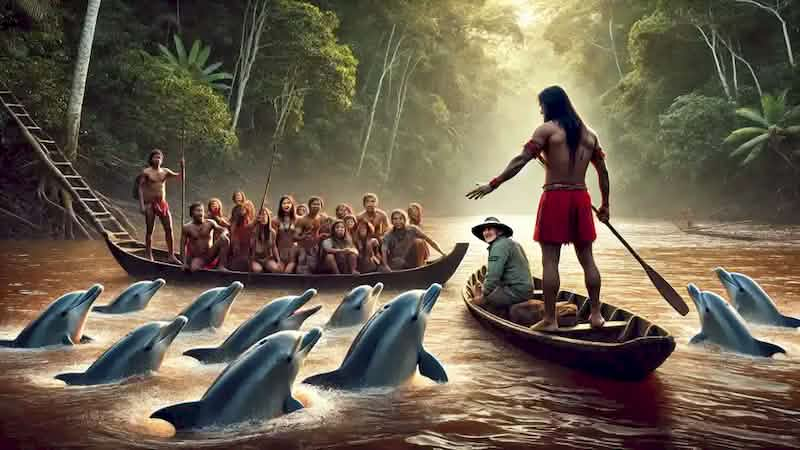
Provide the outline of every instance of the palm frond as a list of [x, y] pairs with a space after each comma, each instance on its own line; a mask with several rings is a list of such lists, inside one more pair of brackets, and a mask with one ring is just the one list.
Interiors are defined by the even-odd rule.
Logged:
[[763, 95], [761, 98], [763, 117], [769, 124], [776, 124], [783, 118], [786, 111], [785, 96], [785, 90], [784, 93], [776, 96], [770, 95]]
[[232, 88], [230, 87], [232, 86], [221, 83], [211, 83], [211, 87], [215, 89], [222, 90], [228, 90]]
[[176, 47], [177, 57], [180, 64], [185, 66], [187, 62], [187, 57], [186, 50], [183, 43], [181, 39], [178, 35], [173, 35], [173, 39]]
[[198, 68], [202, 68], [206, 66], [205, 65], [207, 61], [210, 54], [211, 48], [211, 46], [204, 46], [197, 57], [197, 59], [195, 63]]
[[202, 70], [202, 74], [206, 75], [210, 74], [222, 66], [222, 62], [219, 62], [212, 64]]
[[750, 120], [764, 126], [768, 128], [770, 124], [759, 112], [754, 109], [750, 108], [738, 108], [736, 111], [736, 115]]
[[754, 147], [764, 142], [769, 138], [769, 134], [762, 134], [752, 139], [741, 145], [730, 154], [731, 157], [736, 157], [750, 150]]
[[790, 126], [783, 129], [784, 133], [784, 134], [793, 135], [800, 135], [800, 126]]
[[745, 138], [750, 139], [758, 135], [763, 134], [768, 132], [767, 128], [755, 127], [745, 127], [733, 131], [723, 142], [725, 144], [730, 144], [745, 139]]
[[214, 82], [220, 80], [233, 79], [233, 75], [229, 73], [225, 72], [217, 72], [219, 73], [214, 73], [206, 76], [205, 79], [208, 82]]
[[189, 66], [193, 66], [200, 67], [200, 66], [196, 64], [197, 59], [201, 46], [200, 40], [195, 40], [191, 48], [188, 58], [187, 63]]
[[759, 157], [765, 148], [766, 147], [763, 143], [756, 146], [749, 154], [741, 164], [743, 166], [747, 165]]
[[176, 58], [170, 51], [170, 50], [161, 44], [158, 44], [158, 47], [162, 54], [172, 65], [176, 66], [180, 65], [179, 64]]

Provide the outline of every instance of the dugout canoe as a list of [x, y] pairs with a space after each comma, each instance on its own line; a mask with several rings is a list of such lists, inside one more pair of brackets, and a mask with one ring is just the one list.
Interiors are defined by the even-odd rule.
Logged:
[[[602, 313], [606, 321], [606, 326], [600, 329], [592, 329], [587, 322], [589, 313], [589, 302], [585, 296], [565, 291], [559, 293], [558, 301], [575, 304], [578, 310], [578, 324], [574, 327], [562, 328], [557, 332], [538, 332], [491, 313], [485, 309], [472, 303], [474, 286], [485, 278], [486, 265], [470, 276], [462, 292], [462, 296], [467, 308], [477, 321], [517, 347], [539, 358], [596, 375], [611, 378], [626, 380], [640, 380], [659, 367], [672, 353], [675, 347], [674, 337], [665, 329], [638, 315], [608, 303], [602, 304]], [[541, 280], [534, 277], [535, 298], [541, 299]]]
[[159, 277], [171, 281], [194, 283], [202, 282], [222, 284], [239, 281], [249, 287], [253, 286], [283, 288], [341, 288], [348, 289], [361, 284], [374, 284], [381, 281], [388, 289], [403, 289], [426, 288], [433, 283], [445, 284], [452, 276], [463, 259], [468, 249], [468, 243], [457, 243], [451, 252], [418, 268], [384, 273], [372, 273], [356, 275], [314, 275], [232, 272], [223, 272], [216, 270], [202, 270], [192, 273], [184, 270], [181, 266], [166, 262], [168, 252], [153, 248], [154, 260], [144, 259], [144, 244], [134, 240], [115, 242], [106, 234], [104, 238], [112, 255], [119, 265], [130, 275], [137, 278]]

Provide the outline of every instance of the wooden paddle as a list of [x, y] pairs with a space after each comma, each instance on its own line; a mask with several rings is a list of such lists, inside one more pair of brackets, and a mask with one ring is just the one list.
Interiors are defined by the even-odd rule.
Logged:
[[[688, 305], [670, 284], [654, 269], [641, 258], [638, 254], [616, 230], [609, 222], [603, 222], [624, 246], [640, 264], [645, 271], [654, 286], [666, 301], [680, 314], [684, 316], [688, 314], [689, 310]], [[546, 168], [546, 164], [539, 155], [538, 161], [541, 165]], [[593, 211], [598, 214], [598, 209], [592, 206]]]
[[182, 128], [180, 137], [179, 144], [181, 155], [181, 160], [183, 163], [181, 169], [181, 213], [180, 217], [181, 221], [180, 223], [181, 229], [185, 223], [185, 197], [186, 175], [185, 161], [184, 142], [185, 128]]
[[[632, 255], [640, 264], [645, 271], [654, 286], [666, 301], [679, 313], [684, 316], [688, 314], [689, 310], [688, 306], [682, 298], [668, 282], [654, 269], [641, 258], [638, 254], [616, 230], [609, 222], [603, 222]], [[592, 206], [592, 209], [597, 213], [598, 209]]]

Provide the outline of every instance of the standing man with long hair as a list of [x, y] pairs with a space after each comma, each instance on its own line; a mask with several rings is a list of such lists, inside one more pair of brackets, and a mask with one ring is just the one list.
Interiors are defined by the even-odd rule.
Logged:
[[540, 243], [542, 255], [545, 314], [543, 319], [530, 328], [545, 331], [558, 329], [555, 304], [560, 285], [558, 266], [562, 244], [572, 243], [584, 272], [586, 287], [590, 297], [591, 305], [590, 323], [592, 327], [601, 327], [605, 323], [600, 311], [600, 298], [601, 278], [593, 257], [592, 244], [596, 238], [591, 199], [585, 183], [586, 172], [590, 163], [594, 166], [598, 174], [602, 199], [597, 218], [606, 223], [609, 219], [609, 177], [605, 162], [605, 155], [594, 132], [585, 125], [573, 107], [565, 91], [560, 86], [552, 86], [543, 90], [538, 97], [544, 123], [538, 127], [519, 155], [513, 158], [502, 173], [487, 184], [479, 186], [467, 194], [467, 198], [478, 199], [492, 192], [504, 182], [512, 178], [531, 160], [539, 159], [543, 162], [546, 172], [544, 190], [539, 203], [534, 239]]

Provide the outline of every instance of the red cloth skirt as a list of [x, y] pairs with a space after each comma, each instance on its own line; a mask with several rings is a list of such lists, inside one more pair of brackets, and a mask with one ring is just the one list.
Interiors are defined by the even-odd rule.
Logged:
[[166, 217], [169, 213], [169, 205], [165, 199], [161, 199], [160, 201], [154, 201], [151, 203], [152, 211], [156, 217]]
[[578, 244], [594, 242], [596, 238], [596, 232], [594, 222], [594, 217], [590, 194], [585, 190], [550, 190], [543, 192], [540, 198], [534, 235], [534, 240], [543, 243], [561, 244], [572, 243]]

